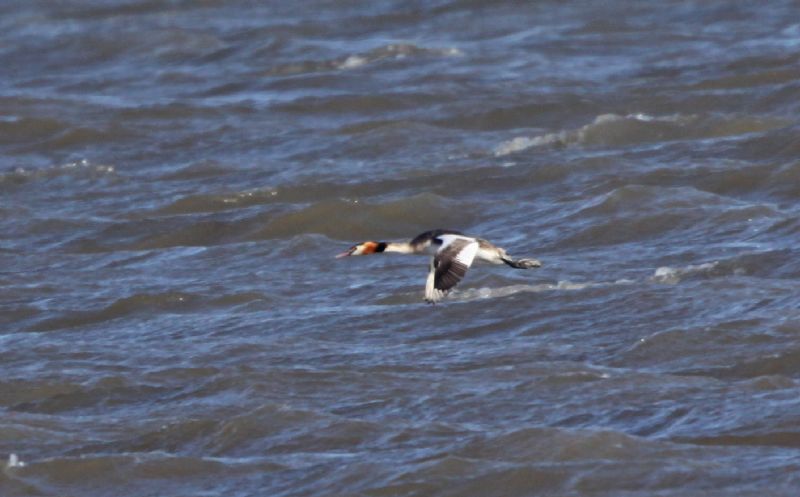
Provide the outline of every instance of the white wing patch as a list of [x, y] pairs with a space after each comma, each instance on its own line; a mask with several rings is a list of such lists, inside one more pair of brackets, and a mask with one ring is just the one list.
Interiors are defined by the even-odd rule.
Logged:
[[479, 249], [479, 244], [474, 240], [473, 240], [459, 251], [455, 257], [455, 261], [459, 262], [468, 268], [470, 267]]
[[462, 240], [468, 242], [476, 242], [475, 238], [462, 235], [454, 234], [444, 234], [437, 237], [438, 239], [442, 241], [442, 245], [439, 247], [439, 251], [441, 251], [448, 247], [449, 245], [458, 240]]

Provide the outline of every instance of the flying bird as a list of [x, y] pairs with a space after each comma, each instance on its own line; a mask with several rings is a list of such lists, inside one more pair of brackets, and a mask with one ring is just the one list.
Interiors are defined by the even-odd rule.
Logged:
[[408, 242], [384, 242], [366, 241], [355, 245], [335, 257], [340, 258], [350, 256], [384, 253], [394, 253], [418, 255], [432, 255], [425, 290], [425, 302], [434, 303], [439, 301], [463, 278], [469, 268], [475, 260], [496, 264], [504, 264], [517, 269], [528, 269], [541, 267], [541, 262], [535, 259], [513, 259], [501, 248], [484, 239], [465, 235], [457, 231], [444, 229], [436, 229], [422, 233]]

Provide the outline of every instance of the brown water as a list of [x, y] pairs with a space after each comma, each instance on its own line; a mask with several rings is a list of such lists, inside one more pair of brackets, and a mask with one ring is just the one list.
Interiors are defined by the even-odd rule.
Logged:
[[[800, 3], [790, 2], [409, 2], [37, 1], [0, 3], [0, 399], [0, 495], [7, 496], [611, 496], [796, 496], [800, 490], [800, 219]], [[443, 305], [422, 304], [427, 259], [408, 257], [332, 258], [356, 241], [406, 239], [437, 226], [482, 235], [519, 256], [537, 256], [545, 265], [536, 272], [477, 266]]]

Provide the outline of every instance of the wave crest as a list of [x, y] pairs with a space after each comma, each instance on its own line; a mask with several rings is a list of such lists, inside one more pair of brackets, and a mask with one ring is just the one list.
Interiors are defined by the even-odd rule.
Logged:
[[662, 116], [654, 116], [643, 113], [635, 113], [624, 115], [610, 113], [597, 116], [593, 122], [574, 130], [566, 130], [529, 137], [522, 136], [500, 143], [493, 151], [494, 155], [499, 157], [522, 151], [533, 147], [582, 145], [593, 146], [621, 146], [642, 143], [647, 143], [700, 138], [714, 138], [740, 135], [765, 131], [785, 126], [790, 123], [783, 119], [771, 119], [747, 116], [737, 117], [720, 117], [704, 118], [698, 115], [688, 115], [678, 114]]

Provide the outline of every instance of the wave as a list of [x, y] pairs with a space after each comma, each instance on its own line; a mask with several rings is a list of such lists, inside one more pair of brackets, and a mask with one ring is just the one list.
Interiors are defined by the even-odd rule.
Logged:
[[[420, 227], [460, 225], [467, 224], [472, 217], [463, 205], [445, 197], [433, 194], [424, 193], [387, 202], [370, 204], [357, 199], [348, 199], [318, 202], [296, 211], [276, 216], [254, 234], [253, 239], [278, 238], [285, 238], [308, 233], [322, 234], [334, 239], [359, 240], [365, 237], [408, 237], [408, 233], [420, 232]], [[331, 223], [331, 219], [336, 219], [337, 223]]]
[[17, 118], [19, 117], [2, 117], [0, 120], [0, 144], [15, 144], [27, 141], [46, 140], [67, 130], [71, 125], [67, 122], [45, 117], [41, 118], [29, 117]]
[[[266, 189], [227, 195], [191, 196], [168, 205], [156, 212], [144, 211], [135, 215], [135, 220], [105, 223], [92, 233], [64, 243], [63, 248], [71, 252], [90, 253], [126, 250], [149, 250], [183, 246], [197, 246], [202, 247], [274, 239], [286, 239], [313, 234], [321, 234], [333, 239], [352, 241], [375, 237], [388, 238], [407, 238], [410, 233], [417, 233], [432, 226], [446, 226], [459, 227], [470, 224], [474, 218], [464, 204], [438, 195], [426, 193], [383, 202], [367, 202], [357, 198], [338, 198], [318, 201], [302, 206], [280, 203], [281, 190]], [[217, 215], [197, 216], [183, 216], [179, 214], [242, 208], [275, 202], [274, 208], [244, 215], [222, 216]], [[300, 196], [308, 196], [299, 190], [294, 193]]]
[[555, 283], [529, 284], [521, 284], [490, 288], [485, 287], [455, 291], [447, 300], [467, 302], [478, 300], [496, 298], [502, 298], [521, 293], [535, 293], [565, 291], [579, 291], [594, 288], [635, 284], [635, 280], [623, 279], [607, 282], [581, 282], [559, 281]]
[[[275, 202], [278, 192], [276, 188], [261, 188], [224, 194], [200, 194], [183, 197], [165, 206], [155, 210], [152, 214], [161, 215], [169, 215], [208, 212], [217, 212], [226, 210], [235, 209]], [[216, 171], [212, 169], [208, 174], [216, 174]], [[197, 171], [198, 174], [204, 174], [203, 171]]]
[[[526, 293], [575, 292], [590, 289], [632, 285], [637, 282], [628, 278], [604, 282], [575, 282], [562, 280], [554, 283], [518, 284], [490, 287], [486, 286], [469, 288], [469, 283], [465, 284], [463, 288], [458, 288], [448, 295], [447, 302], [472, 302], [506, 297]], [[419, 304], [421, 300], [421, 289], [410, 292], [404, 292], [380, 298], [375, 302], [379, 305], [398, 305]]]
[[407, 43], [393, 43], [380, 46], [362, 53], [354, 53], [328, 60], [304, 61], [278, 65], [266, 71], [266, 76], [285, 76], [337, 70], [342, 71], [357, 69], [367, 65], [383, 61], [400, 60], [416, 57], [454, 57], [464, 55], [458, 48], [429, 48]]
[[134, 315], [150, 315], [167, 312], [172, 313], [185, 313], [200, 309], [207, 310], [214, 307], [234, 307], [256, 301], [270, 301], [270, 296], [257, 292], [246, 292], [222, 295], [210, 297], [204, 295], [181, 292], [168, 292], [155, 294], [141, 293], [118, 299], [106, 306], [96, 310], [78, 310], [64, 311], [59, 316], [41, 320], [30, 328], [30, 331], [51, 331], [68, 328], [75, 328], [109, 321], [119, 318]]
[[48, 167], [35, 169], [31, 168], [19, 167], [14, 168], [4, 173], [0, 173], [0, 189], [7, 188], [13, 188], [34, 181], [44, 181], [66, 176], [84, 179], [92, 179], [116, 177], [116, 169], [114, 165], [100, 164], [95, 164], [86, 159], [70, 162]]
[[797, 250], [788, 248], [776, 248], [766, 250], [746, 251], [733, 256], [699, 264], [680, 267], [663, 266], [656, 269], [649, 281], [657, 283], [675, 284], [688, 279], [699, 278], [719, 278], [735, 276], [742, 276], [775, 280], [777, 286], [781, 286], [780, 280], [793, 280], [800, 277], [800, 264]]
[[[265, 457], [233, 457], [189, 456], [157, 450], [149, 452], [133, 452], [117, 454], [83, 454], [70, 457], [53, 457], [30, 461], [25, 467], [16, 467], [13, 471], [5, 470], [12, 477], [4, 483], [0, 473], [0, 483], [8, 484], [14, 495], [52, 495], [53, 486], [60, 488], [59, 495], [78, 495], [93, 494], [87, 486], [87, 481], [94, 482], [94, 489], [106, 487], [119, 489], [120, 481], [138, 482], [135, 487], [122, 486], [127, 489], [136, 488], [140, 495], [158, 495], [163, 493], [165, 481], [174, 481], [176, 477], [206, 479], [215, 474], [219, 483], [237, 473], [261, 474], [284, 470], [288, 467], [272, 461]], [[223, 490], [220, 494], [229, 494]]]
[[202, 160], [177, 169], [169, 172], [160, 177], [161, 180], [172, 181], [187, 181], [201, 179], [205, 179], [222, 176], [237, 172], [237, 167], [212, 160]]
[[[558, 247], [582, 247], [637, 242], [647, 239], [658, 239], [678, 234], [682, 237], [698, 236], [708, 240], [717, 234], [720, 240], [730, 240], [733, 234], [751, 239], [756, 228], [763, 229], [785, 219], [786, 215], [769, 204], [753, 203], [687, 186], [664, 186], [625, 184], [580, 203], [564, 214], [564, 218], [570, 226], [556, 243]], [[622, 178], [620, 182], [629, 182], [631, 178]]]
[[574, 130], [566, 130], [529, 137], [523, 136], [502, 142], [493, 149], [494, 155], [500, 157], [536, 147], [581, 145], [590, 146], [621, 146], [689, 139], [716, 138], [762, 132], [786, 126], [791, 122], [784, 119], [753, 117], [706, 117], [678, 114], [663, 116], [654, 116], [643, 113], [620, 115], [611, 113], [597, 116], [593, 122]]
[[[243, 189], [225, 189], [210, 187], [204, 182], [201, 191], [170, 198], [156, 206], [134, 212], [129, 218], [222, 212], [242, 208], [271, 205], [301, 209], [323, 202], [357, 204], [365, 211], [379, 211], [381, 205], [388, 203], [401, 205], [408, 202], [438, 203], [424, 200], [429, 195], [443, 203], [463, 210], [468, 204], [460, 202], [454, 206], [451, 197], [474, 197], [478, 195], [507, 195], [510, 190], [532, 187], [527, 183], [538, 185], [560, 181], [569, 173], [559, 165], [548, 165], [508, 175], [508, 168], [496, 165], [463, 166], [433, 169], [421, 167], [408, 169], [408, 174], [371, 177], [372, 165], [368, 163], [364, 170], [357, 170], [358, 179], [349, 181], [345, 178], [320, 179], [319, 175], [301, 178], [292, 182], [259, 185]], [[240, 173], [234, 166], [202, 162], [185, 167], [172, 175], [161, 176], [160, 180], [200, 180], [225, 175], [235, 176]], [[457, 221], [457, 226], [464, 226], [465, 221]], [[361, 131], [349, 130], [355, 134]]]
[[[751, 273], [756, 269], [750, 267], [756, 263], [755, 259], [763, 261], [770, 254], [745, 254], [726, 260], [720, 260], [682, 266], [661, 266], [655, 269], [651, 276], [640, 279], [625, 278], [612, 281], [578, 282], [563, 280], [554, 283], [518, 284], [494, 287], [487, 287], [456, 289], [448, 296], [448, 301], [461, 302], [470, 302], [480, 300], [506, 297], [522, 293], [538, 293], [572, 291], [652, 283], [668, 285], [675, 285], [687, 280], [697, 278], [723, 278], [731, 276], [739, 276]], [[418, 293], [386, 297], [377, 303], [387, 305], [416, 303], [419, 299]]]
[[351, 69], [360, 67], [367, 64], [389, 59], [399, 60], [415, 56], [426, 56], [445, 57], [460, 56], [464, 54], [457, 48], [429, 48], [421, 47], [411, 44], [401, 44], [391, 44], [379, 47], [362, 54], [358, 54], [350, 55], [338, 64], [338, 69]]
[[676, 267], [663, 266], [656, 269], [650, 280], [657, 283], [672, 284], [676, 284], [689, 277], [694, 276], [710, 276], [716, 274], [721, 275], [725, 274], [719, 271], [720, 265], [719, 261], [715, 261], [696, 265], [690, 265], [683, 267]]

